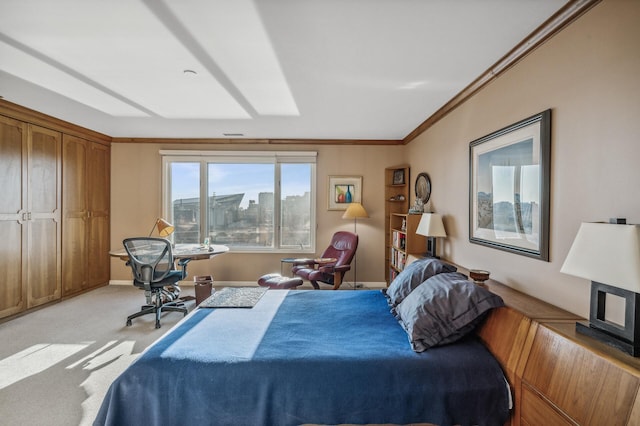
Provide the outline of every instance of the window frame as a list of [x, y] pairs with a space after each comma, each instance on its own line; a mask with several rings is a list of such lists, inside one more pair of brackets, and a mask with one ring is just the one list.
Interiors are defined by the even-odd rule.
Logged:
[[[248, 253], [290, 253], [294, 251], [298, 253], [315, 253], [316, 243], [316, 205], [317, 193], [316, 164], [317, 152], [313, 151], [202, 151], [180, 150], [159, 150], [162, 161], [161, 180], [161, 193], [162, 213], [164, 218], [172, 218], [171, 201], [169, 194], [171, 187], [171, 180], [170, 165], [175, 162], [194, 163], [200, 163], [200, 186], [199, 190], [200, 208], [199, 240], [206, 233], [207, 225], [207, 203], [201, 201], [207, 199], [208, 193], [208, 164], [212, 162], [217, 163], [251, 163], [274, 164], [274, 218], [279, 218], [274, 226], [274, 248], [269, 248], [249, 247], [251, 248], [233, 247], [233, 251]], [[310, 184], [310, 244], [308, 248], [300, 249], [282, 246], [282, 225], [281, 164], [309, 164], [311, 169]]]

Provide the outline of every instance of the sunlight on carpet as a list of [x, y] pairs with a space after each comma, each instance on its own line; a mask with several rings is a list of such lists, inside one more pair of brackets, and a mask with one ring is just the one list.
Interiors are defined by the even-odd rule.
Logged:
[[135, 342], [126, 341], [103, 353], [96, 353], [94, 358], [87, 358], [82, 368], [91, 372], [89, 376], [81, 385], [85, 390], [88, 396], [82, 403], [83, 411], [83, 416], [80, 425], [91, 425], [108, 389], [110, 385], [117, 376], [136, 359], [139, 354], [134, 354], [133, 350]]
[[[110, 385], [147, 347], [183, 318], [182, 314], [172, 313], [162, 314], [162, 329], [156, 329], [153, 315], [137, 318], [131, 327], [125, 326], [126, 317], [139, 309], [144, 302], [144, 295], [137, 288], [125, 286], [106, 286], [0, 324], [0, 392], [0, 424], [46, 424], [50, 426], [91, 425]], [[38, 401], [38, 410], [33, 411], [33, 401]], [[193, 309], [194, 301], [189, 301], [188, 308]]]
[[34, 345], [22, 351], [0, 361], [0, 390], [12, 384], [43, 371], [62, 361], [72, 355], [86, 348], [88, 344], [43, 344]]

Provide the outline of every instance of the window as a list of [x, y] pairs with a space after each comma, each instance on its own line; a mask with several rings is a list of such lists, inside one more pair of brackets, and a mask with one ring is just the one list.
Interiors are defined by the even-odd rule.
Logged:
[[207, 237], [212, 244], [224, 244], [236, 251], [315, 251], [315, 152], [293, 152], [161, 151], [163, 162], [163, 214], [176, 226], [173, 236], [175, 243], [202, 243]]

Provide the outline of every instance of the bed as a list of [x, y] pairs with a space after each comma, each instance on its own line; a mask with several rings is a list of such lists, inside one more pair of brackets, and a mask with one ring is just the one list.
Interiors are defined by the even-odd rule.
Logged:
[[176, 425], [180, 424], [261, 425], [408, 423], [502, 425], [509, 420], [511, 395], [501, 366], [475, 333], [468, 333], [453, 342], [417, 351], [408, 331], [397, 316], [397, 309], [390, 309], [389, 296], [380, 290], [338, 291], [268, 290], [252, 309], [196, 309], [150, 347], [127, 369], [111, 385], [95, 421], [96, 425]]

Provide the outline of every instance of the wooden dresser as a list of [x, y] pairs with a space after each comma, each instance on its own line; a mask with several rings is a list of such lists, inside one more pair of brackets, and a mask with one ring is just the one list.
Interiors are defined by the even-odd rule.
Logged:
[[491, 280], [486, 285], [493, 292], [501, 296], [508, 307], [494, 310], [477, 332], [502, 364], [513, 391], [514, 405], [510, 425], [640, 425], [640, 358], [635, 358], [591, 338], [575, 332], [575, 323], [580, 317]]
[[110, 205], [110, 137], [94, 132], [0, 99], [0, 186], [3, 190], [3, 201], [0, 205], [0, 239], [3, 244], [3, 254], [0, 258], [0, 322], [45, 305], [108, 284], [110, 273], [109, 247]]

